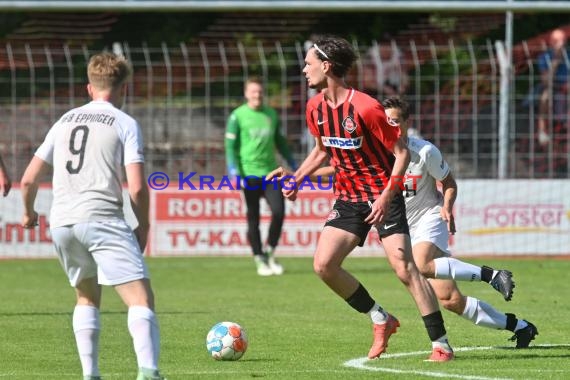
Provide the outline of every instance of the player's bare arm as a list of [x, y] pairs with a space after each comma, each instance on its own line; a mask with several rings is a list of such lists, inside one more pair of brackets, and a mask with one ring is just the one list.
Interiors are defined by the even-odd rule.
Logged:
[[320, 138], [315, 138], [316, 145], [294, 174], [294, 179], [290, 181], [288, 186], [284, 186], [283, 193], [285, 197], [292, 201], [296, 199], [296, 195], [298, 190], [298, 186], [306, 176], [310, 176], [325, 162], [328, 157]]
[[[312, 182], [318, 182], [319, 180], [324, 184], [328, 184], [331, 177], [334, 176], [335, 172], [334, 168], [331, 166], [326, 166], [316, 169], [309, 177]], [[274, 179], [280, 180], [287, 176], [291, 176], [295, 174], [291, 171], [283, 167], [279, 167], [268, 174], [266, 177], [267, 181]]]
[[22, 218], [22, 226], [25, 228], [33, 228], [37, 225], [38, 215], [34, 209], [34, 205], [40, 180], [47, 172], [50, 165], [38, 157], [34, 156], [25, 171], [20, 183], [24, 207], [24, 214]]
[[444, 202], [440, 212], [442, 218], [447, 222], [448, 230], [450, 234], [455, 234], [456, 231], [453, 213], [453, 206], [455, 202], [457, 195], [457, 184], [451, 172], [441, 181], [442, 185], [442, 189], [444, 198]]
[[138, 222], [138, 226], [134, 231], [139, 243], [142, 252], [145, 249], [150, 225], [149, 220], [149, 194], [144, 175], [144, 163], [133, 163], [126, 166], [126, 174], [128, 185], [128, 189], [132, 208]]
[[335, 171], [334, 167], [330, 166], [326, 166], [318, 168], [310, 177], [311, 181], [316, 182], [320, 181], [320, 182], [324, 184], [328, 184], [330, 179], [335, 176]]
[[322, 143], [320, 138], [316, 136], [315, 141], [315, 146], [296, 172], [295, 173], [295, 179], [299, 185], [305, 176], [310, 176], [324, 163], [328, 156]]
[[0, 157], [0, 191], [4, 197], [7, 196], [11, 188], [11, 180], [8, 174], [5, 166], [1, 156]]
[[371, 207], [372, 211], [364, 221], [370, 224], [376, 224], [382, 222], [388, 211], [389, 205], [392, 199], [396, 193], [401, 192], [401, 186], [403, 185], [404, 175], [410, 161], [410, 153], [406, 144], [401, 137], [399, 138], [394, 145], [393, 152], [395, 157], [395, 161], [393, 169], [391, 173], [390, 180], [378, 199], [377, 198]]

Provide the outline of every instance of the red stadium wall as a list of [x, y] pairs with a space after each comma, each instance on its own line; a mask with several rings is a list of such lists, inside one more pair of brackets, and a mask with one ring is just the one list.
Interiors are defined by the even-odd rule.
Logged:
[[[454, 211], [458, 233], [449, 241], [453, 253], [458, 256], [483, 255], [570, 255], [570, 197], [563, 196], [570, 185], [569, 180], [458, 180], [459, 194]], [[151, 234], [146, 254], [152, 256], [250, 255], [246, 235], [245, 212], [240, 191], [222, 190], [179, 190], [173, 186], [163, 190], [151, 191]], [[22, 209], [20, 192], [17, 185], [6, 198], [0, 199], [0, 258], [28, 258], [55, 257], [49, 231], [49, 210], [51, 202], [51, 187], [44, 186], [39, 190], [36, 205], [40, 218], [39, 226], [33, 230], [25, 230], [20, 225]], [[312, 256], [323, 224], [334, 201], [330, 190], [306, 190], [301, 191], [296, 203], [287, 202], [285, 223], [278, 254], [289, 256]], [[357, 248], [356, 255], [383, 256], [383, 251], [376, 234], [373, 230], [363, 248]], [[262, 201], [262, 235], [265, 235], [270, 215], [267, 205]], [[126, 207], [125, 214], [130, 224], [135, 224], [131, 209]]]

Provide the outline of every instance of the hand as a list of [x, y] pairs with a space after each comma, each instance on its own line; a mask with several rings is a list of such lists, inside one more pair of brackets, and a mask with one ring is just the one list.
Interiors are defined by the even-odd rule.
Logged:
[[389, 208], [389, 202], [386, 197], [381, 197], [374, 201], [371, 205], [371, 210], [370, 214], [366, 217], [365, 222], [372, 225], [379, 224], [383, 221], [386, 215]]
[[266, 181], [270, 181], [275, 178], [279, 181], [280, 181], [286, 176], [291, 176], [294, 174], [293, 173], [282, 167], [277, 167], [279, 168], [275, 169], [268, 174], [266, 176]]
[[233, 180], [239, 175], [239, 174], [236, 168], [229, 168], [228, 171], [228, 175], [232, 181]]
[[444, 208], [441, 208], [440, 214], [442, 219], [447, 222], [448, 232], [452, 235], [456, 234], [456, 229], [454, 219], [452, 212]]
[[23, 215], [21, 226], [27, 229], [32, 229], [36, 226], [38, 225], [38, 216], [37, 212], [33, 211], [31, 212], [33, 213], [24, 213], [24, 217]]
[[4, 169], [0, 169], [0, 192], [1, 190], [3, 196], [6, 197], [8, 194], [11, 188], [11, 181], [9, 177]]
[[291, 201], [296, 201], [298, 189], [293, 177], [294, 173], [293, 173], [282, 167], [277, 167], [279, 168], [275, 169], [265, 176], [266, 181], [276, 180], [280, 182], [282, 188], [282, 192], [284, 197]]
[[238, 182], [239, 173], [235, 167], [229, 167], [228, 170], [228, 174], [227, 178], [228, 178], [232, 186], [232, 188], [240, 188], [240, 182], [242, 181], [241, 177]]
[[288, 200], [293, 202], [294, 201], [297, 199], [297, 191], [293, 192], [295, 193], [287, 194], [288, 195], [284, 194], [284, 195]]
[[136, 237], [139, 244], [140, 249], [143, 254], [146, 248], [148, 238], [149, 226], [142, 226], [140, 225], [133, 231]]
[[298, 187], [296, 183], [293, 179], [294, 178], [287, 178], [285, 174], [282, 178], [281, 182], [282, 188], [282, 192], [284, 197], [291, 201], [295, 201], [297, 197], [298, 189]]

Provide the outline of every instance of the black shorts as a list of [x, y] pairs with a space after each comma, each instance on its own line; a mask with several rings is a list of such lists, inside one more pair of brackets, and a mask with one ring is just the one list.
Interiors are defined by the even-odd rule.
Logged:
[[[367, 236], [372, 226], [364, 221], [371, 211], [370, 206], [372, 202], [350, 202], [341, 200], [337, 200], [327, 219], [325, 226], [331, 226], [357, 235], [360, 239], [359, 246], [363, 246]], [[376, 226], [380, 239], [398, 233], [409, 235], [409, 228], [406, 217], [405, 208], [405, 202], [401, 193], [397, 193], [391, 202], [388, 214], [382, 223]]]

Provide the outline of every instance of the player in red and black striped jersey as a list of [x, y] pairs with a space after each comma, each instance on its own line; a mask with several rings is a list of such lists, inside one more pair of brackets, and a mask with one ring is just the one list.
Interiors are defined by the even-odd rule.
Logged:
[[326, 153], [330, 156], [331, 165], [336, 168], [335, 183], [335, 194], [339, 200], [354, 202], [363, 202], [373, 201], [378, 198], [387, 184], [395, 161], [395, 156], [392, 152], [400, 134], [399, 126], [389, 120], [380, 104], [374, 99], [365, 94], [354, 89], [348, 89], [347, 99], [335, 107], [329, 106], [323, 93], [318, 94], [308, 102], [306, 112], [307, 125], [312, 135], [321, 141]]
[[371, 227], [376, 225], [388, 259], [398, 277], [412, 295], [422, 316], [433, 347], [433, 353], [429, 359], [435, 361], [449, 361], [455, 356], [447, 340], [442, 316], [434, 293], [428, 282], [419, 272], [413, 260], [404, 202], [400, 185], [410, 159], [410, 154], [400, 135], [399, 125], [387, 117], [382, 106], [374, 99], [347, 86], [343, 78], [357, 58], [351, 45], [343, 38], [327, 37], [318, 40], [307, 52], [303, 72], [310, 87], [320, 92], [308, 102], [306, 114], [309, 130], [315, 136], [316, 146], [296, 172], [292, 181], [284, 190], [284, 195], [291, 200], [295, 200], [298, 187], [306, 176], [310, 175], [328, 159], [335, 169], [335, 193], [337, 199], [320, 236], [314, 259], [314, 270], [325, 283], [356, 310], [369, 315], [373, 323], [374, 339], [368, 358], [378, 358], [386, 349], [390, 337], [400, 324], [396, 318], [382, 309], [359, 281], [342, 267], [343, 260], [358, 245], [362, 245]]

